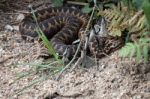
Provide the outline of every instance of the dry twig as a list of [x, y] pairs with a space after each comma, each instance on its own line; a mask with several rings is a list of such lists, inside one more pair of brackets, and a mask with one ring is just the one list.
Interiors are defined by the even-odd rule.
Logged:
[[[90, 24], [92, 20], [96, 6], [94, 6], [93, 9], [92, 13], [89, 20], [85, 30], [83, 34], [84, 37], [82, 39], [83, 41], [85, 38], [85, 44], [84, 49], [85, 50], [81, 51], [81, 56], [77, 61], [73, 67], [73, 69], [78, 65], [80, 65], [82, 63], [84, 58], [86, 54], [86, 52], [88, 41], [88, 37], [86, 35], [87, 31], [89, 30]], [[81, 40], [78, 46], [77, 50], [74, 56], [70, 62], [62, 69], [56, 78], [56, 80], [59, 80], [60, 76], [64, 73], [64, 71], [68, 69], [75, 60], [79, 51], [79, 50], [81, 47]]]

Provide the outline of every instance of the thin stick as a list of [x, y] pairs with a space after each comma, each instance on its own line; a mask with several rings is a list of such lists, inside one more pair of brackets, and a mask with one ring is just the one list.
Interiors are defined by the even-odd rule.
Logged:
[[62, 69], [56, 78], [56, 80], [59, 80], [60, 77], [66, 69], [68, 69], [70, 66], [74, 61], [77, 56], [78, 53], [81, 45], [81, 41], [78, 46], [77, 50], [74, 56], [70, 62]]
[[73, 66], [71, 70], [72, 72], [76, 67], [76, 66], [80, 65], [83, 61], [85, 57], [86, 53], [87, 46], [88, 42], [88, 37], [86, 35], [85, 40], [86, 38], [84, 48], [81, 52], [81, 56], [80, 57]]
[[71, 1], [67, 1], [68, 4], [80, 5], [84, 6], [89, 4], [88, 3], [80, 2]]
[[[88, 38], [86, 34], [85, 37], [86, 35], [85, 40], [85, 45], [83, 51], [81, 51], [81, 56], [77, 61], [73, 67], [72, 70], [75, 69], [76, 66], [80, 65], [83, 61], [84, 58], [86, 54], [87, 45], [88, 43]], [[90, 26], [90, 24], [92, 20], [96, 6], [94, 6], [93, 9], [92, 13], [88, 22], [86, 30], [85, 29], [84, 33], [85, 35], [88, 30]]]
[[[81, 46], [81, 40], [78, 46], [77, 50], [74, 56], [70, 62], [62, 69], [56, 78], [56, 80], [59, 80], [60, 77], [66, 69], [68, 69], [72, 63], [73, 63], [76, 58], [78, 53]], [[91, 21], [93, 17], [96, 6], [94, 6], [93, 9], [92, 13], [89, 20], [85, 30], [84, 33], [85, 35], [88, 30], [90, 26]], [[73, 65], [74, 69], [78, 64], [80, 65], [81, 64], [83, 59], [80, 58], [77, 60], [78, 63], [79, 61], [79, 63], [74, 66]], [[79, 59], [80, 59], [82, 60], [80, 61]], [[80, 53], [83, 54], [85, 53]], [[83, 52], [83, 51], [82, 50], [82, 52]]]

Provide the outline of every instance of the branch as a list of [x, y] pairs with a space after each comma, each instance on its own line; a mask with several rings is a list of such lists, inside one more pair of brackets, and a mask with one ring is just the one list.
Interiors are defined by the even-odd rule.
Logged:
[[[59, 80], [60, 76], [62, 75], [64, 71], [68, 69], [75, 60], [79, 51], [79, 50], [81, 46], [81, 40], [78, 46], [77, 50], [74, 56], [70, 62], [62, 69], [56, 78], [56, 80]], [[83, 34], [84, 35], [86, 35], [87, 32], [90, 26], [90, 24], [92, 20], [96, 6], [94, 6], [93, 9], [92, 13], [89, 20], [85, 30]], [[73, 67], [75, 68], [76, 66], [81, 64], [83, 60], [86, 53], [85, 52], [87, 51], [81, 51], [81, 56], [77, 61]], [[85, 38], [86, 42], [89, 41], [88, 40], [87, 37], [87, 35]], [[85, 42], [85, 46], [87, 49], [87, 43], [86, 44]]]

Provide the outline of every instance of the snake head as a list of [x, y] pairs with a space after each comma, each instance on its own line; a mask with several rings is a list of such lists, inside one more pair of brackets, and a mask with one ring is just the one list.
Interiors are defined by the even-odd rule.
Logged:
[[100, 37], [107, 37], [108, 36], [107, 25], [107, 20], [106, 22], [105, 18], [101, 17], [103, 18], [100, 18], [94, 26], [93, 30], [94, 30], [96, 35]]
[[107, 37], [108, 36], [108, 32], [106, 26], [107, 28], [107, 20], [106, 22], [105, 18], [101, 17], [103, 18], [98, 19], [96, 23], [90, 31], [89, 36], [89, 41], [92, 41], [93, 38], [98, 37], [98, 38], [101, 37]]

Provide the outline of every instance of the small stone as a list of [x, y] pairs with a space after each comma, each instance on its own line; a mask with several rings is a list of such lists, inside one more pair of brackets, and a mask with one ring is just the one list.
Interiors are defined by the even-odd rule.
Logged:
[[18, 15], [16, 20], [20, 22], [21, 21], [26, 17], [22, 14], [20, 14]]
[[135, 95], [137, 96], [133, 96], [133, 99], [142, 99], [142, 96], [140, 95]]
[[6, 25], [5, 28], [7, 31], [13, 31], [14, 30], [13, 26], [9, 25]]

